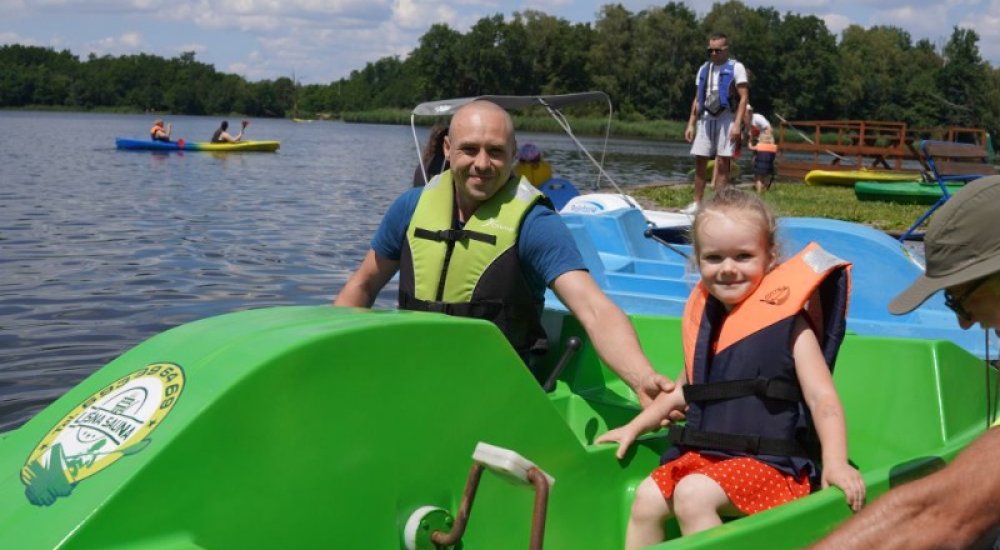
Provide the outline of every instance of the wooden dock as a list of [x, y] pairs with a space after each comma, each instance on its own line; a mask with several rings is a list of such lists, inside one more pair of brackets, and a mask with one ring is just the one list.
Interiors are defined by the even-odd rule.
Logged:
[[853, 120], [833, 120], [789, 121], [782, 119], [775, 135], [779, 151], [779, 159], [776, 165], [778, 176], [787, 179], [802, 179], [810, 170], [856, 170], [860, 169], [901, 171], [928, 170], [927, 165], [919, 150], [920, 140], [931, 139], [988, 145], [988, 134], [984, 129], [959, 127], [925, 128], [910, 127], [904, 122]]

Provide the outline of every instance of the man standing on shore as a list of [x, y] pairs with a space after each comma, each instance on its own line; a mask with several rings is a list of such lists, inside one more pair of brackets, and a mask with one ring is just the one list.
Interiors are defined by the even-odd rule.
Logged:
[[731, 160], [739, 143], [749, 95], [747, 72], [743, 64], [730, 58], [728, 38], [725, 34], [715, 33], [710, 36], [707, 51], [710, 60], [701, 66], [696, 76], [697, 90], [692, 103], [690, 118], [685, 131], [685, 140], [692, 144], [691, 153], [696, 159], [694, 186], [694, 201], [682, 211], [691, 215], [703, 199], [706, 178], [707, 166], [710, 157], [715, 159], [713, 188], [728, 184]]

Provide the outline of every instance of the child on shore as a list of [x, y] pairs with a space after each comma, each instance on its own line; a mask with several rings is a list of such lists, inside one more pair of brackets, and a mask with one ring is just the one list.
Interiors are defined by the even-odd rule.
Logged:
[[671, 412], [688, 406], [686, 427], [670, 429], [671, 446], [659, 467], [637, 487], [626, 534], [626, 548], [633, 549], [664, 541], [664, 520], [676, 515], [682, 534], [691, 534], [721, 524], [721, 515], [748, 515], [808, 495], [818, 469], [798, 436], [813, 424], [822, 449], [821, 487], [840, 486], [852, 510], [861, 509], [866, 490], [860, 474], [848, 464], [845, 425], [842, 407], [833, 383], [831, 369], [844, 334], [850, 265], [813, 244], [783, 264], [777, 265], [774, 216], [756, 195], [725, 186], [697, 211], [692, 228], [695, 259], [702, 278], [686, 304], [682, 328], [686, 367], [672, 393], [662, 394], [630, 423], [600, 436], [595, 442], [617, 442], [619, 459], [640, 434], [659, 428]]
[[774, 141], [773, 134], [769, 132], [760, 134], [756, 143], [750, 145], [749, 147], [753, 153], [753, 164], [756, 193], [761, 194], [770, 189], [775, 170], [775, 161], [778, 149]]

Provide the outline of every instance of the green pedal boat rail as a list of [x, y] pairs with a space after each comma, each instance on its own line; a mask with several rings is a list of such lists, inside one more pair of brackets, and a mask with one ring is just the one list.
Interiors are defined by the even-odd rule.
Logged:
[[[630, 419], [638, 410], [633, 394], [599, 360], [575, 319], [547, 311], [546, 326], [555, 334], [549, 367], [570, 337], [584, 338], [550, 394], [543, 391], [495, 327], [487, 323], [423, 313], [357, 310], [322, 306], [260, 309], [220, 316], [180, 326], [142, 343], [99, 370], [0, 441], [0, 548], [337, 548], [398, 549], [406, 547], [433, 548], [430, 535], [454, 529], [470, 472], [480, 471], [476, 493], [460, 543], [466, 549], [523, 549], [540, 534], [546, 548], [621, 548], [634, 487], [656, 466], [666, 443], [661, 433], [645, 436], [622, 461], [615, 460], [615, 445], [592, 445], [595, 436]], [[834, 376], [847, 414], [850, 457], [864, 475], [871, 499], [896, 484], [938, 469], [985, 429], [984, 364], [951, 343], [849, 336], [842, 348]], [[850, 515], [841, 492], [833, 487], [784, 506], [695, 535], [666, 542], [658, 548], [798, 548], [821, 537]], [[633, 317], [644, 348], [661, 371], [673, 377], [681, 367], [679, 319]], [[541, 535], [537, 530], [538, 484], [547, 486]]]

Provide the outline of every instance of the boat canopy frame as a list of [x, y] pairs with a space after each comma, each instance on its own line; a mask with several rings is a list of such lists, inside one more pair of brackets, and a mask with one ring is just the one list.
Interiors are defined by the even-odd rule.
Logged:
[[[431, 101], [418, 104], [411, 112], [411, 128], [416, 147], [418, 161], [425, 183], [429, 180], [422, 159], [422, 148], [416, 129], [416, 118], [424, 116], [446, 117], [452, 115], [461, 107], [474, 101], [481, 100], [490, 101], [507, 110], [518, 110], [533, 107], [543, 107], [556, 121], [577, 147], [591, 162], [597, 168], [598, 174], [592, 188], [596, 190], [600, 187], [602, 177], [606, 179], [627, 202], [637, 208], [603, 167], [606, 156], [613, 114], [613, 107], [609, 95], [602, 91], [590, 91], [567, 94], [547, 95], [484, 95]], [[574, 134], [568, 121], [560, 109], [570, 106], [589, 102], [604, 102], [608, 108], [607, 122], [605, 126], [604, 141], [599, 161], [593, 156]]]

